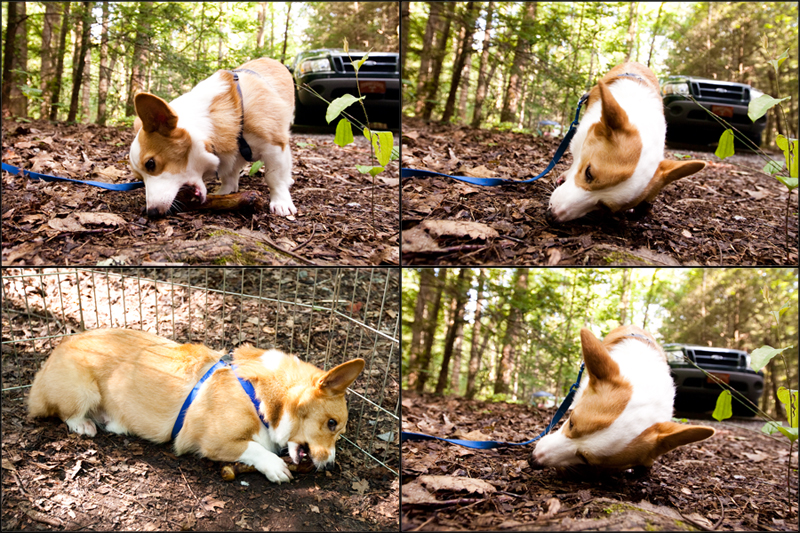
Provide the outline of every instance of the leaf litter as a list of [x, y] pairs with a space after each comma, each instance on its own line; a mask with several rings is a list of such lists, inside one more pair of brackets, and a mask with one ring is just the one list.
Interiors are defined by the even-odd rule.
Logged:
[[[784, 235], [787, 189], [771, 177], [759, 171], [764, 162], [753, 154], [741, 153], [720, 162], [711, 151], [674, 150], [670, 144], [664, 153], [670, 160], [685, 155], [710, 162], [701, 173], [680, 180], [666, 187], [656, 198], [650, 213], [640, 218], [631, 213], [608, 215], [593, 213], [582, 219], [551, 227], [544, 218], [556, 178], [570, 167], [572, 157], [569, 151], [549, 174], [533, 183], [483, 187], [447, 178], [406, 178], [402, 182], [403, 265], [614, 265], [695, 266], [796, 265], [798, 260], [797, 189], [791, 194], [787, 248]], [[534, 177], [547, 166], [561, 140], [536, 138], [532, 135], [476, 129], [450, 124], [428, 123], [412, 118], [404, 118], [402, 155], [404, 167], [425, 169], [451, 174], [524, 180]], [[498, 236], [448, 233], [434, 236], [428, 231], [409, 232], [424, 223], [437, 224], [445, 221], [470, 222], [496, 230]]]
[[[335, 265], [395, 265], [399, 263], [399, 204], [397, 164], [393, 163], [375, 180], [356, 171], [355, 164], [369, 161], [369, 144], [365, 138], [356, 138], [356, 145], [344, 150], [334, 145], [332, 135], [307, 133], [292, 135], [294, 185], [291, 193], [300, 213], [288, 219], [270, 214], [267, 207], [252, 214], [237, 212], [182, 212], [157, 221], [144, 216], [145, 189], [118, 192], [66, 182], [43, 182], [2, 171], [2, 257], [4, 265], [75, 264], [94, 265], [114, 260], [115, 265], [136, 265], [147, 263], [295, 265], [302, 264]], [[38, 121], [22, 124], [4, 120], [2, 162], [24, 169], [74, 179], [119, 183], [136, 181], [128, 167], [128, 151], [133, 138], [132, 129], [84, 124], [71, 125]], [[258, 192], [266, 204], [270, 194], [261, 170], [249, 177], [245, 166], [239, 189]], [[210, 192], [217, 184], [206, 183]]]
[[[797, 476], [792, 476], [791, 495], [787, 494], [786, 477], [789, 451], [788, 442], [761, 434], [762, 421], [740, 418], [728, 424], [705, 418], [701, 423], [714, 426], [718, 432], [711, 439], [679, 448], [659, 458], [649, 473], [542, 469], [531, 467], [533, 445], [486, 450], [475, 450], [438, 441], [408, 441], [402, 444], [402, 495], [401, 522], [403, 530], [538, 530], [543, 531], [598, 530], [606, 531], [699, 529], [727, 531], [756, 530], [797, 531]], [[403, 391], [403, 430], [441, 436], [522, 443], [539, 434], [550, 421], [556, 409], [523, 404], [495, 403]], [[792, 453], [792, 466], [797, 466], [797, 447]]]

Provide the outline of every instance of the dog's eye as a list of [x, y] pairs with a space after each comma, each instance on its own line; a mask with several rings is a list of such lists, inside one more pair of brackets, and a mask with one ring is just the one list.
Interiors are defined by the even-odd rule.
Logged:
[[570, 418], [569, 423], [569, 429], [572, 430], [574, 426], [574, 424], [572, 420]]
[[334, 419], [329, 419], [328, 423], [328, 427], [330, 431], [335, 431], [338, 425], [336, 420]]
[[155, 162], [153, 158], [149, 158], [145, 164], [145, 167], [148, 172], [153, 172], [155, 169]]
[[585, 175], [585, 179], [587, 183], [591, 183], [594, 179], [593, 175], [591, 173], [591, 167], [590, 165], [586, 167]]

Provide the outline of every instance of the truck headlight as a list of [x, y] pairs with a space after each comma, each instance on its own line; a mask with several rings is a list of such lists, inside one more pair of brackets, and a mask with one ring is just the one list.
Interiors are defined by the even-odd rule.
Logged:
[[685, 363], [685, 359], [684, 355], [682, 351], [667, 351], [666, 354], [668, 362], [677, 363]]
[[323, 58], [321, 59], [307, 60], [302, 62], [299, 66], [299, 71], [301, 75], [311, 72], [317, 73], [318, 72], [330, 72], [332, 71], [330, 62], [328, 58]]
[[689, 89], [688, 83], [684, 82], [672, 82], [662, 85], [662, 91], [664, 95], [683, 95], [685, 96], [690, 94]]

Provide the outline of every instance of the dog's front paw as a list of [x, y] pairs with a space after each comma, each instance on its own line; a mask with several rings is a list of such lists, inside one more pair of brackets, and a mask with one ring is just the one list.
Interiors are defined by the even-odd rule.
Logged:
[[271, 213], [281, 216], [287, 216], [294, 215], [298, 212], [292, 201], [289, 199], [287, 200], [275, 200], [270, 202], [270, 209]]
[[292, 475], [283, 459], [273, 454], [265, 458], [259, 466], [259, 470], [271, 481], [275, 483], [288, 482], [292, 479]]
[[65, 421], [71, 431], [82, 435], [86, 435], [93, 438], [96, 435], [97, 431], [95, 424], [91, 419], [80, 417], [73, 417]]

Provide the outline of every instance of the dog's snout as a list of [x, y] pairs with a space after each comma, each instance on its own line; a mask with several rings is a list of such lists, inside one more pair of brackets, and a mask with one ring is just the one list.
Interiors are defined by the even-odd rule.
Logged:
[[548, 224], [553, 225], [554, 225], [558, 224], [558, 220], [554, 214], [552, 210], [553, 209], [548, 208], [545, 214], [545, 219]]
[[157, 207], [147, 208], [147, 216], [150, 218], [160, 218], [166, 215], [169, 209], [164, 209]]

